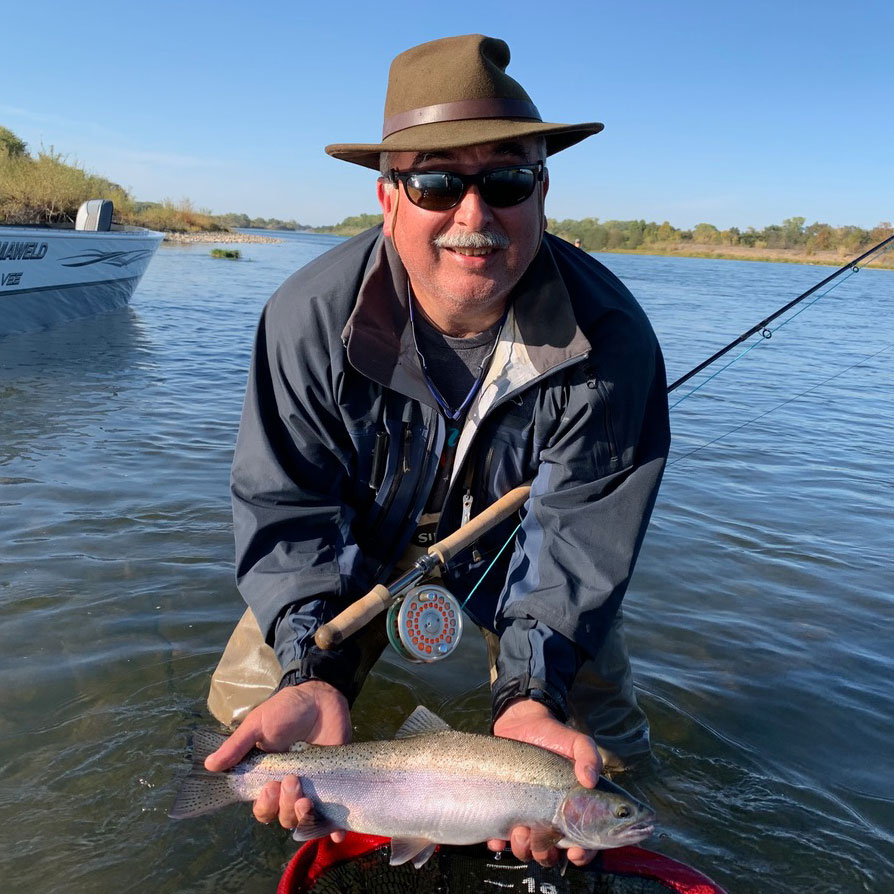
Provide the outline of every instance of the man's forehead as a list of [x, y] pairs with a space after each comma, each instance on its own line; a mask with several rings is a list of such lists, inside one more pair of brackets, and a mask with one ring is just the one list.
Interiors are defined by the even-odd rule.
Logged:
[[393, 154], [392, 159], [395, 167], [403, 170], [432, 162], [447, 162], [455, 164], [473, 164], [482, 159], [503, 158], [512, 161], [520, 160], [529, 161], [540, 160], [533, 157], [538, 144], [534, 138], [521, 138], [496, 142], [477, 144], [467, 147], [448, 149], [435, 149], [417, 152], [399, 152]]

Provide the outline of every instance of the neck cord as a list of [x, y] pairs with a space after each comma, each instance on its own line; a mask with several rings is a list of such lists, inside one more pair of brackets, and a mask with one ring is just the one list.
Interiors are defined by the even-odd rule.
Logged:
[[427, 387], [444, 414], [452, 421], [456, 421], [461, 418], [476, 395], [484, 380], [487, 368], [499, 342], [503, 327], [508, 315], [508, 304], [499, 323], [499, 328], [488, 353], [481, 363], [476, 377], [471, 388], [458, 409], [453, 410], [444, 398], [430, 377], [425, 357], [419, 346], [415, 326], [414, 298], [411, 285], [408, 279], [408, 300], [411, 329], [417, 354], [420, 360], [423, 377]]

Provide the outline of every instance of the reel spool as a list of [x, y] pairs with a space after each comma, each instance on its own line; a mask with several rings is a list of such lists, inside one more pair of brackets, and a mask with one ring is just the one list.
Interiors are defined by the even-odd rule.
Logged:
[[462, 612], [459, 603], [447, 589], [438, 585], [424, 585], [411, 588], [402, 600], [392, 605], [388, 611], [386, 626], [389, 641], [397, 653], [412, 663], [432, 663], [447, 657], [456, 649], [462, 635]]

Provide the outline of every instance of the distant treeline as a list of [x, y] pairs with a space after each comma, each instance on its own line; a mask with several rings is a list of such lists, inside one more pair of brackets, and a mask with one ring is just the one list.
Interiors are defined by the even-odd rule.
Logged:
[[247, 214], [232, 212], [215, 216], [216, 222], [227, 228], [251, 228], [290, 231], [308, 231], [312, 229], [309, 225], [301, 224], [294, 220], [282, 220], [274, 218], [250, 218]]
[[314, 226], [301, 224], [293, 220], [285, 221], [274, 218], [250, 218], [247, 214], [237, 213], [228, 213], [214, 217], [216, 221], [228, 227], [241, 228], [258, 228], [276, 230], [298, 231], [352, 236], [382, 222], [383, 218], [381, 214], [363, 214], [351, 216], [334, 225]]
[[720, 230], [712, 224], [702, 223], [691, 229], [678, 229], [666, 221], [661, 224], [641, 220], [600, 222], [596, 217], [577, 220], [548, 220], [548, 230], [570, 241], [580, 239], [582, 248], [588, 251], [603, 251], [665, 249], [676, 246], [739, 247], [773, 250], [794, 250], [806, 254], [831, 251], [853, 253], [876, 244], [894, 233], [891, 223], [882, 223], [870, 230], [852, 226], [834, 227], [825, 223], [806, 224], [804, 217], [793, 217], [759, 230], [752, 227], [742, 230], [736, 227]]
[[[215, 214], [194, 208], [189, 200], [139, 203], [121, 186], [69, 162], [51, 147], [31, 156], [25, 143], [7, 128], [0, 126], [0, 222], [34, 224], [73, 222], [80, 204], [89, 199], [101, 198], [113, 200], [116, 222], [175, 232], [217, 231], [235, 228], [257, 228], [353, 235], [382, 222], [381, 214], [363, 214], [351, 216], [334, 225], [311, 227], [290, 219], [252, 218], [242, 213]], [[598, 218], [548, 220], [549, 231], [569, 241], [579, 240], [586, 251], [645, 251], [687, 253], [737, 251], [789, 252], [804, 256], [819, 253], [855, 254], [894, 233], [890, 222], [881, 223], [871, 230], [853, 226], [834, 227], [825, 223], [807, 223], [804, 217], [792, 217], [762, 229], [733, 227], [721, 230], [709, 223], [701, 223], [691, 229], [678, 229], [666, 221], [660, 224], [643, 220], [601, 222]]]

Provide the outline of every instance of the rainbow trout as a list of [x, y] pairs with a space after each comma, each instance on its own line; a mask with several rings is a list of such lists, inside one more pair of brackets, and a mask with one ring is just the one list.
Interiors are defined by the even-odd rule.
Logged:
[[412, 861], [418, 868], [431, 856], [437, 844], [468, 845], [494, 838], [507, 840], [514, 825], [531, 827], [533, 848], [578, 846], [594, 850], [638, 843], [652, 833], [653, 812], [622, 789], [602, 777], [594, 790], [579, 785], [570, 761], [547, 750], [513, 740], [455, 731], [421, 705], [410, 716], [392, 740], [360, 742], [339, 746], [314, 746], [301, 743], [286, 753], [251, 752], [241, 763], [225, 773], [210, 773], [203, 768], [204, 758], [219, 747], [226, 736], [198, 730], [193, 739], [194, 764], [169, 815], [173, 818], [195, 817], [237, 801], [253, 801], [266, 783], [294, 773], [300, 777], [303, 793], [314, 801], [314, 814], [293, 831], [298, 842], [322, 837], [339, 828], [391, 838], [391, 865]]

